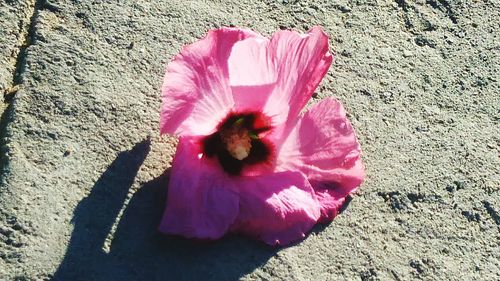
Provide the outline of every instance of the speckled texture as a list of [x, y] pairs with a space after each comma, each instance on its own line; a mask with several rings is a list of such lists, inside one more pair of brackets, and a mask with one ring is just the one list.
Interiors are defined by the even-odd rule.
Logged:
[[[26, 41], [28, 31], [30, 26], [30, 19], [34, 9], [34, 0], [2, 0], [0, 3], [0, 94], [7, 96], [14, 94], [16, 90], [16, 85], [20, 82], [17, 75], [21, 70], [18, 61], [22, 61], [21, 56], [25, 46], [29, 44]], [[0, 111], [7, 107], [1, 102]]]
[[[32, 13], [30, 5], [0, 4], [3, 28], [5, 15], [16, 17], [33, 14], [28, 48], [20, 58], [19, 89], [15, 95], [2, 137], [7, 149], [0, 191], [0, 280], [400, 280], [500, 280], [499, 229], [500, 225], [499, 160], [500, 113], [498, 23], [500, 19], [499, 1], [407, 0], [384, 1], [102, 1], [38, 0]], [[208, 29], [224, 25], [245, 26], [267, 35], [280, 28], [294, 28], [303, 32], [313, 25], [322, 25], [330, 36], [336, 59], [317, 92], [316, 99], [334, 95], [344, 103], [363, 148], [368, 178], [348, 208], [329, 225], [319, 226], [302, 242], [284, 249], [269, 248], [257, 242], [233, 236], [214, 242], [191, 241], [159, 235], [156, 229], [164, 206], [169, 167], [176, 143], [171, 137], [158, 138], [159, 95], [164, 66], [181, 47], [203, 36]], [[16, 62], [6, 61], [2, 52], [2, 79], [12, 84]], [[0, 43], [14, 50], [20, 45], [2, 37]], [[12, 13], [11, 7], [19, 7], [18, 14]]]

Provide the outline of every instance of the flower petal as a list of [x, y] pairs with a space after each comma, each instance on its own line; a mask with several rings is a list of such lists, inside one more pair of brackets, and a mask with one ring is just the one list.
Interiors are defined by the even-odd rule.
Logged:
[[274, 56], [269, 51], [268, 47], [270, 40], [262, 36], [260, 37], [253, 37], [242, 40], [234, 44], [228, 60], [228, 64], [230, 83], [231, 86], [256, 86], [276, 83], [277, 75], [274, 62]]
[[[321, 217], [319, 221], [323, 223], [331, 221], [338, 213], [344, 204], [347, 196], [351, 193], [355, 191], [355, 189], [349, 188], [348, 185], [341, 186], [335, 182], [326, 182], [312, 181], [311, 184], [312, 185], [316, 195], [316, 199], [320, 202], [321, 213]], [[363, 166], [361, 160], [358, 160], [355, 165], [356, 166], [352, 168], [347, 172], [351, 174], [360, 173], [364, 173]]]
[[159, 228], [163, 233], [182, 235], [189, 238], [212, 239], [220, 238], [226, 233], [238, 214], [238, 195], [231, 186], [231, 182], [227, 175], [214, 163], [209, 159], [201, 157], [198, 139], [181, 137], [178, 146], [171, 172], [166, 209]]
[[270, 40], [264, 37], [253, 37], [237, 42], [233, 47], [228, 61], [229, 77], [236, 111], [250, 111], [261, 110], [274, 90], [277, 78], [277, 73], [274, 61], [274, 56], [269, 50], [269, 44]]
[[[360, 156], [361, 151], [353, 127], [347, 119], [346, 114], [340, 102], [330, 97], [313, 106], [297, 123], [278, 152], [277, 168], [279, 171], [292, 170], [303, 172], [311, 182], [315, 190], [322, 193], [318, 197], [322, 205], [322, 217], [333, 217], [327, 214], [336, 213], [336, 209], [342, 204], [341, 200], [350, 193], [354, 192], [364, 179], [364, 170]], [[314, 183], [328, 183], [329, 188], [325, 188], [325, 185], [318, 185]], [[334, 189], [334, 192], [326, 192], [325, 189]]]
[[247, 110], [251, 107], [255, 110], [262, 110], [265, 115], [272, 117], [274, 125], [282, 124], [295, 118], [310, 98], [331, 64], [333, 58], [328, 49], [328, 37], [320, 27], [314, 27], [306, 35], [293, 31], [280, 31], [275, 33], [271, 40], [261, 37], [253, 37], [238, 42], [234, 45], [228, 62], [229, 68], [230, 83], [232, 90], [236, 110]]
[[313, 191], [308, 181], [301, 173], [295, 172], [284, 172], [253, 177], [246, 177], [242, 178], [238, 185], [240, 196], [240, 213], [235, 223], [232, 228], [233, 231], [253, 236], [258, 238], [271, 245], [285, 245], [291, 242], [302, 239], [305, 235], [315, 224], [320, 216], [319, 204], [315, 198]]
[[233, 86], [231, 87], [235, 104], [233, 109], [237, 112], [250, 112], [261, 111], [275, 87], [275, 84], [264, 84], [266, 85], [252, 86]]
[[269, 48], [275, 57], [274, 62], [277, 68], [277, 84], [273, 94], [268, 99], [264, 109], [264, 113], [269, 116], [274, 117], [276, 123], [281, 124], [288, 120], [292, 121], [300, 112], [312, 95], [331, 64], [333, 58], [328, 49], [328, 37], [320, 27], [314, 27], [306, 34], [302, 34], [292, 31], [280, 31], [274, 34], [271, 40]]
[[227, 62], [232, 48], [235, 43], [246, 38], [261, 36], [249, 30], [230, 28], [222, 28], [215, 30], [211, 30], [205, 38], [185, 47], [167, 66], [162, 91], [162, 97], [163, 101], [160, 122], [160, 130], [162, 134], [195, 135], [206, 135], [212, 132], [220, 120], [227, 114], [234, 104], [229, 83]]

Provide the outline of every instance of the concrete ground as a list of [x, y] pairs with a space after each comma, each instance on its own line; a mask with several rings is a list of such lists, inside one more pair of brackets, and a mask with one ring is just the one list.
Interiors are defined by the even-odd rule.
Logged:
[[[471, 1], [450, 0], [282, 1], [210, 1], [194, 0], [150, 1], [4, 0], [0, 3], [0, 91], [4, 93], [4, 109], [1, 120], [2, 169], [0, 191], [0, 280], [440, 280], [500, 280], [500, 148], [499, 34], [500, 6], [499, 0]], [[230, 25], [248, 27], [267, 35], [283, 27], [304, 31], [315, 25], [324, 26], [337, 58], [317, 92], [316, 100], [333, 95], [344, 103], [362, 145], [368, 178], [345, 212], [328, 225], [320, 225], [301, 243], [282, 249], [275, 249], [242, 237], [231, 236], [215, 242], [198, 242], [162, 236], [155, 230], [164, 207], [168, 172], [176, 143], [174, 138], [158, 136], [159, 96], [164, 66], [183, 46], [203, 36], [208, 29]]]

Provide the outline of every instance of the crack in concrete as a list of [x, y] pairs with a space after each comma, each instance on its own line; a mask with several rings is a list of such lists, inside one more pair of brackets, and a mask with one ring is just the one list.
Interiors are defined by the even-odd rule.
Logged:
[[18, 85], [16, 85], [17, 76], [19, 76], [18, 70], [20, 58], [24, 56], [23, 51], [28, 47], [29, 43], [29, 31], [32, 25], [32, 22], [36, 13], [37, 5], [37, 0], [26, 0], [27, 7], [20, 13], [23, 17], [19, 19], [18, 26], [18, 39], [15, 45], [18, 48], [13, 49], [11, 55], [10, 60], [10, 64], [14, 66], [14, 70], [10, 79], [10, 84], [5, 88], [4, 96], [10, 96], [15, 93], [18, 89]]
[[32, 13], [28, 15], [29, 19], [22, 20], [27, 23], [20, 27], [20, 37], [19, 50], [15, 62], [15, 69], [13, 75], [12, 82], [13, 88], [21, 84], [21, 75], [23, 71], [25, 65], [25, 61], [26, 53], [28, 48], [33, 42], [35, 31], [36, 20], [38, 16], [38, 11], [43, 7], [45, 0], [31, 0], [29, 3], [29, 7], [32, 11]]
[[25, 17], [19, 21], [19, 37], [17, 53], [13, 52], [14, 61], [13, 59], [14, 69], [11, 81], [3, 93], [2, 113], [0, 119], [0, 182], [3, 180], [4, 174], [8, 161], [8, 153], [7, 142], [8, 144], [7, 127], [12, 120], [13, 114], [13, 99], [15, 95], [19, 90], [22, 83], [22, 73], [25, 67], [26, 61], [25, 59], [28, 47], [33, 43], [35, 31], [36, 20], [39, 14], [38, 12], [44, 4], [45, 0], [30, 0], [28, 3], [28, 9], [32, 13], [25, 13]]

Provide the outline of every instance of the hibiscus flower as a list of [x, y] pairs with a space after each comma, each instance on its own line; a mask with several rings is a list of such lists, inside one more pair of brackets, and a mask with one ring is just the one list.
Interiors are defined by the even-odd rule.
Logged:
[[161, 133], [179, 136], [179, 140], [171, 171], [166, 209], [159, 228], [161, 232], [199, 239], [217, 239], [229, 232], [240, 233], [254, 237], [272, 245], [285, 245], [303, 238], [317, 222], [329, 222], [336, 216], [346, 197], [355, 191], [364, 179], [364, 170], [360, 157], [360, 147], [353, 129], [340, 102], [332, 98], [327, 98], [316, 104], [303, 114], [301, 112], [327, 71], [332, 61], [327, 36], [320, 27], [314, 27], [304, 35], [293, 31], [278, 31], [269, 39], [250, 30], [235, 28], [222, 28], [209, 31], [205, 38], [187, 46], [167, 66], [162, 90]]

